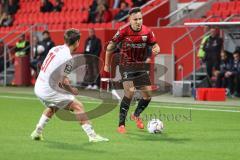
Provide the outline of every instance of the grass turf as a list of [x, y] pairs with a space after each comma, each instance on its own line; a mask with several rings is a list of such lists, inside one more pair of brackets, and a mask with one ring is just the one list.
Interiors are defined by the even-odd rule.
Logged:
[[[183, 160], [189, 159], [193, 160], [202, 159], [208, 160], [216, 159], [221, 160], [238, 159], [240, 156], [240, 127], [239, 123], [240, 119], [240, 113], [236, 112], [212, 111], [183, 109], [177, 109], [176, 105], [156, 103], [151, 103], [148, 109], [144, 112], [143, 116], [146, 124], [150, 114], [163, 115], [164, 121], [165, 129], [163, 134], [152, 135], [145, 130], [141, 131], [136, 128], [134, 122], [127, 120], [127, 127], [128, 133], [122, 136], [116, 132], [116, 128], [118, 119], [118, 108], [107, 114], [99, 118], [93, 120], [93, 124], [96, 131], [102, 135], [109, 138], [111, 142], [103, 143], [89, 143], [86, 136], [77, 122], [69, 122], [63, 121], [55, 117], [51, 120], [45, 129], [44, 136], [45, 140], [40, 142], [31, 140], [30, 135], [34, 128], [44, 108], [33, 94], [9, 93], [0, 93], [0, 160], [16, 159], [35, 160], [45, 159], [58, 160], [69, 159], [73, 160], [78, 159], [85, 159], [106, 160], [111, 159], [118, 160], [123, 159], [144, 160], [148, 159], [155, 160], [159, 159], [176, 160], [174, 159]], [[84, 99], [83, 101], [87, 110], [93, 108], [97, 105], [88, 101], [90, 100]], [[161, 108], [162, 105], [170, 107], [168, 108]], [[134, 106], [132, 106], [130, 112], [134, 111]], [[191, 106], [193, 108], [201, 106]], [[179, 104], [178, 107], [184, 107]]]

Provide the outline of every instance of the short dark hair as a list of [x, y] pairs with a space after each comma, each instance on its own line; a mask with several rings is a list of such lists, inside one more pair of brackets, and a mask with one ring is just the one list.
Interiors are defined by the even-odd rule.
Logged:
[[240, 54], [240, 51], [238, 50], [236, 50], [232, 53], [235, 54]]
[[44, 30], [42, 33], [42, 35], [46, 34], [50, 35], [49, 31], [48, 30]]
[[240, 46], [237, 46], [235, 50], [235, 52], [236, 52], [240, 53]]
[[130, 8], [129, 15], [133, 15], [131, 14], [136, 13], [141, 12], [141, 8], [140, 7], [136, 7], [131, 9]]
[[72, 28], [71, 29], [67, 29], [64, 34], [64, 40], [67, 45], [73, 45], [76, 41], [80, 40], [80, 31], [76, 29]]
[[25, 34], [21, 34], [20, 36], [21, 38], [25, 38], [27, 36]]

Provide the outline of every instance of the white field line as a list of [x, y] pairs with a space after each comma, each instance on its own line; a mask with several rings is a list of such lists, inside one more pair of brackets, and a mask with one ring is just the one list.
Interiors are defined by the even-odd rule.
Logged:
[[185, 107], [177, 107], [163, 106], [159, 106], [158, 104], [158, 106], [154, 104], [153, 106], [151, 103], [151, 107], [157, 108], [161, 108], [174, 109], [190, 110], [205, 111], [209, 111], [224, 112], [231, 112], [236, 113], [234, 112], [239, 113], [240, 113], [240, 110], [228, 110], [222, 109], [208, 108], [199, 108]]
[[[25, 91], [26, 92], [22, 91], [18, 92], [19, 91], [8, 91], [4, 92], [5, 93], [10, 94], [22, 94], [35, 96], [34, 92], [30, 92], [29, 90], [29, 92]], [[90, 97], [78, 95], [77, 97], [86, 98], [90, 99], [91, 100], [99, 100], [96, 98]], [[0, 92], [1, 93], [3, 93], [3, 92]]]
[[[155, 104], [151, 104], [151, 107], [158, 108], [176, 109], [187, 110], [191, 110], [204, 111], [208, 111], [223, 112], [240, 113], [240, 110], [229, 110], [230, 107], [226, 107], [224, 108], [228, 108], [229, 109], [224, 109], [208, 108], [201, 108], [185, 107], [179, 107], [169, 106], [163, 105], [163, 106]], [[0, 98], [10, 99], [14, 99], [29, 100], [37, 101], [38, 99], [39, 98], [29, 97], [13, 96], [0, 96]], [[101, 102], [94, 101], [96, 102], [90, 101], [92, 102], [88, 101], [83, 101], [83, 103], [94, 104], [98, 104]], [[223, 107], [219, 107], [219, 108], [223, 108]]]
[[[35, 95], [33, 91], [11, 91], [1, 92], [0, 90], [0, 94], [2, 93], [17, 94], [23, 94], [36, 96]], [[159, 102], [162, 103], [170, 103], [174, 105], [186, 105], [184, 104], [189, 105], [206, 105], [204, 106], [208, 105], [204, 103], [203, 104], [199, 103], [200, 104], [196, 103], [183, 103], [179, 102], [181, 103], [171, 102]], [[219, 106], [211, 104], [209, 105], [208, 106], [208, 107], [217, 108], [223, 108], [230, 109], [228, 108], [236, 109], [240, 108], [240, 106], [234, 106], [236, 105], [227, 107], [221, 105]], [[99, 100], [98, 98], [83, 96], [85, 95], [79, 95], [75, 97], [84, 98], [84, 100]], [[118, 92], [112, 92], [112, 94], [116, 94], [115, 95], [119, 100], [121, 99], [117, 93]], [[151, 101], [154, 103], [159, 103], [156, 101]], [[152, 103], [151, 105], [153, 105]]]
[[[34, 92], [26, 91], [8, 91], [4, 92], [5, 93], [12, 94], [23, 94], [35, 96]], [[231, 106], [227, 107], [220, 105], [222, 106], [213, 105], [212, 104], [208, 105], [209, 109], [210, 107], [213, 108], [218, 108], [216, 109], [221, 108], [232, 109], [236, 109], [240, 108], [240, 106]], [[161, 103], [169, 103], [175, 105], [196, 105], [200, 106], [201, 105], [206, 105], [203, 107], [207, 108], [205, 106], [208, 104], [204, 104], [190, 103], [183, 103], [167, 102], [158, 102]], [[81, 98], [84, 98], [81, 100], [95, 100], [93, 101], [97, 100], [97, 102], [102, 102], [97, 98], [89, 97], [81, 95], [76, 96], [78, 99], [78, 97]], [[156, 101], [152, 101], [151, 105], [155, 105], [152, 103], [159, 103]], [[23, 97], [23, 99], [28, 99], [27, 97]], [[3, 92], [0, 92], [1, 93], [3, 93]], [[112, 94], [114, 94], [113, 92]], [[1, 99], [1, 95], [0, 97]], [[16, 97], [18, 97], [17, 95]]]

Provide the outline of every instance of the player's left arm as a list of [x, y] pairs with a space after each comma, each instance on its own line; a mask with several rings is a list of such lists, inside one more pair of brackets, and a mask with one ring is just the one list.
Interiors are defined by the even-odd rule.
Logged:
[[160, 53], [160, 48], [158, 44], [157, 45], [157, 41], [154, 33], [150, 30], [149, 34], [148, 43], [151, 47], [152, 45], [152, 52], [154, 56], [155, 56]]
[[64, 70], [64, 75], [61, 81], [60, 83], [59, 81], [59, 87], [75, 95], [78, 95], [79, 93], [78, 89], [72, 86], [71, 85], [69, 78], [66, 76], [71, 73], [73, 67], [73, 63], [70, 59], [66, 64]]
[[152, 52], [154, 56], [160, 53], [160, 48], [158, 44], [156, 43], [155, 43], [152, 48]]
[[[155, 56], [160, 53], [160, 48], [156, 41], [156, 39], [154, 33], [151, 31], [150, 30], [148, 37], [148, 45], [151, 46], [152, 50], [151, 48], [152, 54], [154, 56]], [[146, 61], [148, 64], [151, 60], [151, 57], [148, 57]]]
[[64, 76], [62, 80], [59, 84], [59, 87], [75, 95], [78, 95], [79, 94], [79, 90], [76, 88], [72, 86], [71, 86], [69, 78], [66, 76]]

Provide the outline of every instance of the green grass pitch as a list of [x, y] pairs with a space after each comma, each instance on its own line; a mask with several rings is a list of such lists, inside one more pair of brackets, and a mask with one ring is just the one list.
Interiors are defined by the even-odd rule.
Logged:
[[[0, 88], [0, 160], [14, 160], [18, 159], [31, 160], [82, 160], [86, 159], [93, 160], [121, 160], [125, 159], [134, 160], [188, 160], [215, 160], [231, 160], [240, 158], [240, 108], [236, 107], [220, 106], [207, 106], [166, 104], [154, 102], [147, 108], [143, 115], [145, 119], [144, 123], [147, 124], [146, 117], [152, 114], [161, 115], [166, 118], [163, 120], [165, 128], [163, 134], [149, 134], [145, 129], [141, 131], [137, 129], [133, 121], [127, 121], [127, 127], [128, 133], [122, 136], [116, 132], [118, 117], [118, 108], [107, 114], [92, 121], [96, 132], [110, 139], [110, 142], [104, 143], [89, 143], [87, 137], [77, 122], [67, 122], [54, 117], [45, 128], [44, 135], [45, 140], [40, 142], [31, 140], [30, 135], [34, 128], [44, 108], [38, 99], [31, 93], [20, 93], [9, 92], [7, 93]], [[93, 108], [97, 105], [86, 98], [81, 99], [87, 109]], [[130, 114], [134, 110], [135, 106], [131, 106]]]

